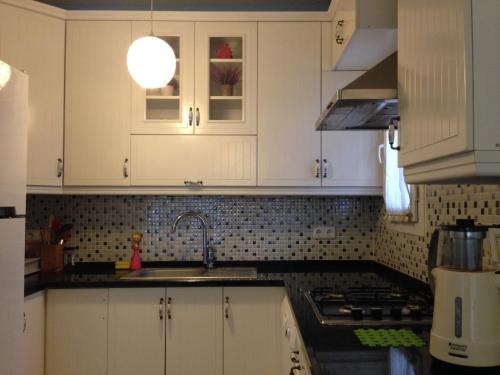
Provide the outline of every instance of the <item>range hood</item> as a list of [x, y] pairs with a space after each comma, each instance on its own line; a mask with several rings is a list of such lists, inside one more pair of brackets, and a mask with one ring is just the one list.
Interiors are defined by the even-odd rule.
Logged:
[[387, 129], [392, 120], [398, 116], [397, 83], [397, 51], [342, 89], [338, 90], [325, 109], [316, 123], [316, 130], [374, 130]]

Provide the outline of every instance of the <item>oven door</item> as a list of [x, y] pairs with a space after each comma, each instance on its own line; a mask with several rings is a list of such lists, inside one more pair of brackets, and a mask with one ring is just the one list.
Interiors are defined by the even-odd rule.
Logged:
[[419, 375], [423, 374], [423, 361], [421, 356], [414, 352], [410, 352], [404, 349], [392, 348], [386, 349], [373, 349], [346, 351], [341, 350], [329, 352], [316, 352], [314, 355], [314, 363], [321, 374], [338, 374], [361, 375]]

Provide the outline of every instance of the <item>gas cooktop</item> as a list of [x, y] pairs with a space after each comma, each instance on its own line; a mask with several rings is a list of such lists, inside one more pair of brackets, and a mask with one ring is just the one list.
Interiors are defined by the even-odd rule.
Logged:
[[371, 326], [400, 326], [431, 325], [433, 301], [431, 296], [421, 292], [394, 286], [387, 287], [354, 287], [337, 290], [333, 288], [316, 288], [305, 292], [306, 298], [310, 303], [317, 318], [322, 325]]

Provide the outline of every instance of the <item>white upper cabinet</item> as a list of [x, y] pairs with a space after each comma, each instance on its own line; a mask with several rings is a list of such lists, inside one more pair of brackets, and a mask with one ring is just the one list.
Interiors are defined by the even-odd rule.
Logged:
[[400, 0], [398, 9], [399, 25], [398, 55], [399, 107], [401, 116], [400, 129], [401, 149], [399, 159], [408, 183], [459, 182], [478, 182], [500, 178], [500, 128], [497, 123], [500, 116], [500, 78], [498, 62], [500, 58], [500, 17], [500, 3], [496, 0], [473, 1], [469, 0], [418, 1]]
[[129, 180], [130, 147], [131, 81], [126, 64], [127, 51], [131, 42], [131, 23], [124, 21], [67, 21], [66, 76], [65, 168], [64, 185], [129, 185]]
[[139, 186], [185, 186], [190, 187], [213, 186], [256, 186], [256, 136], [186, 136], [133, 135], [132, 140], [132, 185]]
[[[321, 131], [322, 169], [322, 186], [339, 187], [368, 188], [381, 189], [370, 191], [374, 193], [381, 193], [382, 181], [382, 169], [378, 159], [378, 152], [379, 146], [383, 141], [383, 131], [363, 130]], [[363, 73], [362, 71], [333, 71], [322, 73], [322, 107], [325, 108], [333, 94]]]
[[365, 70], [369, 69], [397, 50], [397, 0], [336, 0], [333, 5], [333, 22], [323, 24], [323, 70]]
[[[144, 90], [136, 83], [132, 81], [132, 134], [192, 134], [194, 130], [194, 91], [195, 87], [194, 76], [195, 51], [194, 44], [194, 22], [172, 22], [160, 21], [153, 24], [154, 35], [166, 41], [173, 49], [176, 56], [176, 71], [172, 80], [165, 88]], [[150, 34], [151, 28], [150, 22], [132, 22], [132, 40]]]
[[321, 96], [321, 36], [320, 23], [308, 22], [266, 22], [259, 24], [258, 74], [258, 105], [259, 109], [258, 122], [258, 185], [263, 186], [321, 186], [321, 148], [320, 132], [315, 130], [314, 124], [320, 114]]
[[[177, 68], [174, 78], [165, 89], [144, 90], [134, 83], [132, 89], [132, 134], [209, 134], [221, 135], [256, 134], [257, 102], [257, 24], [253, 22], [178, 22], [154, 22], [154, 34], [167, 41], [173, 48], [177, 58]], [[151, 26], [149, 22], [132, 22], [132, 39], [149, 34]]]
[[337, 131], [323, 132], [322, 137], [322, 186], [355, 187], [369, 187], [380, 188], [382, 185], [382, 177], [381, 168], [378, 159], [378, 149], [383, 140], [382, 132], [366, 130], [364, 131]]
[[29, 103], [28, 152], [28, 185], [47, 186], [62, 186], [63, 139], [64, 65], [65, 20], [55, 18], [5, 4], [0, 4], [0, 59], [5, 61], [17, 68], [26, 71], [29, 76]]
[[195, 100], [196, 104], [194, 116], [195, 132], [199, 134], [256, 134], [257, 108], [257, 22], [201, 22], [196, 24], [196, 49], [194, 54], [196, 58], [195, 70], [196, 84]]

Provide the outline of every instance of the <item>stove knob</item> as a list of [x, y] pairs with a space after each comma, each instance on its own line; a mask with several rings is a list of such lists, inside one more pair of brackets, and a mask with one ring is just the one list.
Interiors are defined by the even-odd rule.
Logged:
[[402, 309], [397, 307], [392, 307], [391, 310], [391, 316], [393, 320], [401, 320], [402, 318]]
[[407, 306], [405, 306], [401, 308], [402, 315], [407, 316], [411, 315], [410, 314], [410, 308]]
[[363, 316], [363, 310], [360, 308], [351, 308], [351, 315], [354, 320], [361, 320]]
[[370, 309], [371, 317], [375, 320], [381, 320], [382, 318], [382, 308], [372, 308]]
[[413, 321], [414, 320], [421, 320], [422, 316], [422, 312], [420, 307], [419, 306], [415, 306], [410, 308], [410, 315]]

